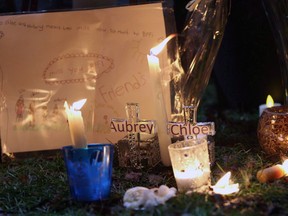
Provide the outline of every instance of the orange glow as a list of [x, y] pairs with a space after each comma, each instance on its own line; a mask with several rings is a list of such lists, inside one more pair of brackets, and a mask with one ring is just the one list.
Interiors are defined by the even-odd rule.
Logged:
[[256, 176], [259, 181], [259, 182], [263, 183], [275, 181], [275, 180], [283, 178], [283, 177], [288, 175], [288, 159], [287, 159], [281, 164], [277, 164], [273, 166], [263, 169], [259, 171], [258, 171]]
[[213, 186], [210, 187], [213, 189], [214, 193], [226, 195], [238, 192], [239, 190], [239, 184], [230, 184], [230, 182], [231, 172], [227, 172], [223, 177], [219, 179], [217, 183]]
[[176, 34], [172, 34], [170, 35], [166, 38], [159, 44], [156, 46], [152, 48], [151, 47], [150, 54], [151, 55], [157, 56], [163, 49], [166, 45], [172, 38], [176, 36]]

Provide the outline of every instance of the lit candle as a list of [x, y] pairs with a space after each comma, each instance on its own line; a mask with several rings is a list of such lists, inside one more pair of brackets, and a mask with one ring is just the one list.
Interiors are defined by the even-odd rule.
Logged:
[[178, 189], [180, 192], [195, 191], [201, 191], [203, 188], [208, 187], [210, 180], [210, 163], [208, 150], [207, 139], [203, 138], [204, 139], [192, 139], [185, 141], [180, 141], [172, 144], [168, 147], [171, 159], [174, 176], [177, 184]]
[[271, 182], [278, 179], [282, 178], [285, 174], [284, 170], [282, 166], [278, 164], [268, 168], [261, 170], [257, 172], [257, 179], [262, 183]]
[[213, 186], [210, 187], [212, 188], [214, 193], [219, 194], [226, 195], [238, 192], [239, 190], [239, 184], [231, 184], [230, 182], [231, 172], [227, 172], [223, 177], [219, 179], [217, 183]]
[[257, 179], [262, 183], [271, 182], [273, 181], [281, 178], [288, 174], [288, 160], [285, 160], [282, 165], [280, 164], [275, 165], [271, 167], [269, 167], [265, 169], [263, 169], [257, 172]]
[[278, 103], [274, 103], [274, 101], [272, 97], [270, 96], [272, 95], [268, 95], [266, 100], [266, 104], [263, 104], [259, 106], [259, 116], [261, 116], [261, 115], [266, 108], [269, 108], [275, 106], [279, 106], [282, 104]]
[[72, 106], [69, 107], [67, 102], [65, 100], [65, 104], [64, 105], [68, 120], [70, 133], [72, 141], [73, 144], [75, 148], [86, 148], [87, 146], [86, 136], [85, 135], [84, 124], [81, 111], [80, 110], [86, 102], [86, 99], [83, 99], [73, 103]]
[[152, 102], [153, 101], [156, 113], [156, 118], [155, 118], [157, 125], [157, 131], [159, 143], [161, 159], [162, 163], [166, 166], [170, 166], [171, 164], [169, 154], [168, 147], [171, 143], [171, 139], [168, 133], [167, 128], [167, 117], [164, 98], [162, 91], [161, 80], [161, 70], [159, 64], [159, 59], [156, 55], [160, 53], [170, 39], [176, 35], [171, 35], [165, 39], [162, 43], [155, 47], [150, 50], [150, 55], [147, 55], [148, 62], [149, 66], [150, 78], [152, 86], [153, 96]]
[[202, 186], [207, 184], [208, 181], [210, 177], [210, 172], [206, 171], [203, 170], [199, 161], [195, 160], [197, 161], [194, 161], [194, 164], [189, 164], [187, 168], [185, 170], [181, 170], [173, 169], [174, 176], [177, 184], [178, 190], [181, 192], [185, 192], [191, 190], [196, 190]]

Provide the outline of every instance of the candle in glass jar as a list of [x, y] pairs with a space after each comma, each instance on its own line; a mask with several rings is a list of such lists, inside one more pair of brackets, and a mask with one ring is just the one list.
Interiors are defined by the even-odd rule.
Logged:
[[197, 188], [199, 188], [203, 185], [207, 184], [208, 179], [210, 178], [210, 174], [209, 172], [205, 172], [199, 167], [200, 163], [199, 161], [195, 161], [195, 164], [188, 168], [184, 170], [178, 170], [174, 169], [173, 173], [177, 184], [178, 190], [181, 192], [183, 192], [191, 190], [197, 190]]
[[178, 189], [180, 192], [195, 191], [201, 190], [201, 188], [205, 187], [209, 184], [210, 180], [210, 163], [207, 142], [205, 138], [201, 139], [193, 139], [189, 140], [181, 141], [171, 144], [168, 148], [171, 159], [174, 176], [177, 184]]

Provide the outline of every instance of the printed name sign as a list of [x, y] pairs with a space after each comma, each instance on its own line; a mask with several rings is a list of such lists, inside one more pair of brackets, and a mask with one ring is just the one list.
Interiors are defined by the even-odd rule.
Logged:
[[118, 132], [137, 133], [141, 133], [154, 134], [155, 132], [155, 125], [153, 121], [142, 121], [134, 123], [126, 120], [112, 119], [111, 124], [111, 132]]
[[194, 125], [189, 123], [185, 124], [185, 123], [174, 122], [168, 124], [168, 133], [172, 135], [173, 136], [177, 136], [181, 135], [185, 136], [194, 135], [215, 135], [215, 126], [214, 122], [204, 122], [206, 123], [201, 122]]

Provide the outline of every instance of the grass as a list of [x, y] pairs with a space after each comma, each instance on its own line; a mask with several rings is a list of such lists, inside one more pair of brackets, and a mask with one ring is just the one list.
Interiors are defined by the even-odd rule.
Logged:
[[73, 201], [70, 197], [65, 168], [61, 153], [56, 151], [53, 155], [40, 155], [23, 158], [14, 158], [4, 157], [4, 161], [0, 166], [0, 177], [1, 181], [0, 194], [0, 215], [101, 215], [182, 215], [186, 216], [195, 215], [199, 216], [218, 215], [288, 215], [288, 182], [284, 179], [280, 179], [271, 183], [260, 183], [256, 177], [256, 171], [279, 162], [272, 160], [263, 153], [257, 142], [256, 132], [258, 116], [254, 114], [240, 113], [228, 111], [214, 119], [217, 133], [215, 137], [216, 165], [212, 168], [211, 181], [213, 185], [226, 171], [231, 171], [233, 181], [240, 184], [240, 189], [238, 193], [226, 196], [216, 195], [210, 191], [203, 194], [194, 193], [187, 195], [178, 193], [177, 196], [167, 201], [165, 205], [161, 205], [149, 210], [143, 211], [128, 210], [123, 207], [123, 196], [126, 190], [135, 186], [158, 187], [162, 184], [172, 187], [176, 187], [175, 181], [171, 167], [164, 167], [160, 165], [152, 169], [139, 172], [131, 172], [130, 170], [114, 166], [113, 175], [113, 185], [111, 189], [111, 195], [109, 199], [101, 202], [83, 203]]
[[6, 158], [0, 166], [0, 215], [107, 215], [200, 215], [288, 215], [288, 183], [284, 178], [268, 184], [259, 183], [256, 177], [257, 170], [278, 163], [262, 153], [257, 141], [256, 132], [257, 114], [245, 113], [236, 113], [232, 111], [222, 112], [215, 120], [217, 133], [215, 138], [216, 142], [216, 164], [212, 169], [212, 181], [213, 185], [227, 170], [232, 172], [233, 181], [239, 183], [241, 188], [239, 193], [227, 196], [215, 195], [211, 193], [199, 194], [194, 193], [189, 195], [179, 194], [174, 198], [170, 199], [166, 204], [147, 211], [137, 211], [124, 209], [122, 201], [123, 195], [128, 188], [139, 185], [153, 187], [163, 184], [170, 186], [176, 186], [171, 168], [158, 166], [150, 170], [145, 170], [140, 173], [132, 173], [128, 170], [115, 166], [113, 173], [113, 184], [110, 199], [103, 202], [79, 203], [70, 199], [63, 159], [59, 151], [52, 156], [35, 156], [27, 158]]

